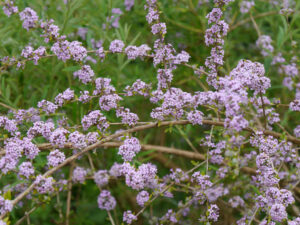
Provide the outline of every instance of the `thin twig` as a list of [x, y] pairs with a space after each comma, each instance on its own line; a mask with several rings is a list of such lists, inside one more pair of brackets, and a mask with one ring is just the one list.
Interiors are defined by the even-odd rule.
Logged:
[[113, 218], [110, 212], [111, 211], [107, 211], [110, 221], [112, 225], [115, 225]]
[[67, 188], [68, 192], [67, 197], [67, 201], [66, 218], [66, 225], [69, 225], [69, 220], [71, 204], [72, 190], [72, 176], [74, 167], [74, 163], [72, 163], [69, 171], [69, 176]]
[[26, 212], [24, 216], [15, 223], [15, 225], [19, 225], [32, 213], [37, 209], [36, 205], [35, 207], [33, 207], [30, 211]]
[[0, 101], [0, 105], [4, 107], [5, 108], [12, 110], [12, 111], [16, 111], [16, 109], [12, 107], [1, 102]]
[[257, 206], [250, 220], [249, 221], [248, 225], [252, 225], [251, 224], [253, 220], [254, 219], [255, 219], [256, 214], [259, 208]]
[[[267, 12], [259, 14], [253, 17], [255, 19], [268, 16], [273, 15], [279, 14], [278, 13], [278, 11], [269, 11], [271, 12]], [[230, 31], [231, 31], [242, 25], [251, 21], [251, 18], [246, 18], [248, 19], [242, 20], [234, 25], [232, 27], [231, 25]]]
[[260, 38], [261, 34], [261, 33], [257, 24], [254, 18], [253, 17], [251, 11], [250, 13], [250, 18], [258, 35]]

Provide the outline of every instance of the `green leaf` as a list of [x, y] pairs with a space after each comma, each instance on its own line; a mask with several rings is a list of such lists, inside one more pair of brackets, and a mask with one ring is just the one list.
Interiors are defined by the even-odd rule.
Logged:
[[62, 72], [63, 71], [66, 72], [73, 72], [79, 70], [80, 70], [81, 67], [79, 66], [71, 66], [63, 68]]

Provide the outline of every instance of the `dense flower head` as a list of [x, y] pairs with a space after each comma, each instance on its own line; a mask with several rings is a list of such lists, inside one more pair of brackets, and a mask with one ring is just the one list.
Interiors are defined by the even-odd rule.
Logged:
[[272, 40], [270, 36], [266, 35], [261, 35], [263, 36], [260, 36], [258, 40], [256, 42], [257, 48], [258, 46], [261, 50], [261, 54], [264, 56], [269, 56], [274, 50], [274, 48], [271, 43], [272, 43]]
[[59, 35], [59, 30], [60, 30], [58, 26], [54, 24], [54, 20], [52, 19], [45, 21], [41, 21], [40, 26], [42, 29], [43, 35], [42, 33], [41, 37], [44, 37], [44, 41], [47, 43], [51, 40], [55, 40], [59, 38], [60, 34]]
[[14, 1], [9, 0], [5, 0], [4, 4], [2, 8], [4, 13], [9, 17], [13, 14], [18, 13], [18, 7], [14, 5]]
[[138, 47], [136, 46], [129, 46], [125, 48], [125, 51], [124, 51], [128, 58], [129, 59], [135, 59], [139, 57], [142, 59], [143, 59], [143, 57], [147, 56], [147, 51], [148, 53], [151, 49], [148, 45], [144, 44]]
[[166, 24], [164, 23], [158, 23], [153, 25], [152, 24], [151, 31], [153, 34], [159, 34], [163, 35], [167, 33], [166, 26]]
[[96, 132], [91, 132], [87, 133], [85, 137], [86, 139], [87, 144], [92, 144], [96, 143], [99, 137], [99, 134]]
[[139, 190], [146, 188], [153, 188], [157, 187], [157, 180], [156, 176], [157, 170], [156, 166], [150, 163], [140, 165], [138, 169], [133, 168], [129, 163], [124, 163], [121, 168], [121, 172], [125, 177], [125, 181], [128, 186], [134, 189]]
[[191, 56], [185, 51], [181, 51], [181, 52], [177, 54], [174, 58], [173, 63], [176, 64], [186, 63], [190, 61], [189, 60]]
[[184, 181], [187, 181], [189, 178], [188, 174], [183, 171], [182, 169], [178, 168], [174, 169], [176, 170], [172, 169], [169, 171], [171, 172], [169, 176], [171, 180], [175, 181], [174, 182], [179, 184], [180, 183]]
[[78, 166], [74, 169], [72, 177], [73, 182], [85, 183], [84, 182], [88, 172], [87, 170], [81, 167]]
[[141, 191], [141, 193], [140, 191], [136, 197], [137, 203], [137, 204], [141, 206], [142, 207], [144, 206], [147, 201], [148, 201], [150, 197], [148, 192], [146, 191]]
[[212, 221], [217, 221], [219, 217], [219, 207], [217, 205], [213, 204], [214, 205], [210, 205], [208, 211], [208, 219]]
[[134, 0], [124, 0], [124, 3], [126, 11], [130, 11], [131, 9], [134, 5]]
[[235, 196], [229, 200], [229, 204], [234, 208], [240, 207], [244, 207], [245, 205], [245, 203], [243, 199], [239, 196]]
[[122, 52], [125, 45], [123, 42], [124, 41], [119, 40], [115, 40], [113, 41], [112, 41], [110, 45], [109, 50], [114, 53], [118, 53]]
[[51, 153], [47, 156], [48, 166], [56, 167], [57, 166], [65, 160], [65, 156], [63, 152], [60, 152], [57, 148], [56, 150], [49, 152]]
[[122, 100], [122, 98], [117, 94], [107, 94], [109, 95], [104, 95], [99, 98], [99, 105], [102, 111], [108, 111], [112, 109], [116, 109], [118, 105], [118, 102]]
[[184, 107], [189, 107], [192, 101], [192, 97], [190, 93], [184, 92], [181, 89], [177, 88], [171, 88], [167, 91], [166, 91], [162, 98], [163, 98], [163, 102], [161, 106], [161, 107], [154, 108], [151, 113], [151, 117], [155, 119], [162, 120], [163, 120], [168, 116], [175, 117], [173, 118], [179, 119], [183, 117], [184, 115]]
[[55, 113], [55, 112], [58, 108], [59, 107], [55, 104], [49, 101], [43, 100], [37, 103], [39, 104], [37, 106], [43, 110], [45, 112], [47, 113], [45, 114], [50, 114]]
[[241, 13], [246, 14], [244, 13], [248, 13], [255, 4], [256, 3], [252, 0], [243, 0], [240, 5], [240, 9]]
[[40, 114], [39, 110], [36, 109], [32, 107], [30, 107], [30, 108], [26, 110], [24, 109], [20, 109], [16, 111], [12, 112], [14, 113], [14, 118], [17, 122], [19, 124], [23, 124], [21, 123], [32, 121], [30, 122], [35, 122], [40, 120]]
[[144, 97], [149, 96], [149, 93], [151, 89], [151, 84], [147, 84], [141, 80], [139, 79], [138, 79], [130, 86], [126, 86], [125, 91], [127, 96], [139, 95], [146, 96]]
[[15, 120], [12, 120], [4, 116], [0, 116], [0, 128], [4, 128], [4, 129], [12, 134], [12, 135], [15, 134], [16, 130], [17, 132], [18, 130], [17, 124]]
[[130, 109], [122, 107], [119, 107], [116, 111], [116, 115], [117, 117], [121, 117], [122, 119], [122, 123], [124, 124], [128, 124], [126, 125], [132, 126], [136, 125], [137, 121], [138, 123], [139, 117], [138, 118], [137, 114], [130, 112]]
[[296, 137], [300, 137], [300, 125], [299, 125], [294, 129], [294, 133]]
[[212, 184], [210, 180], [208, 179], [211, 178], [207, 175], [201, 175], [201, 173], [200, 172], [196, 172], [192, 174], [191, 181], [197, 183], [197, 185], [199, 185], [202, 190], [208, 189], [207, 188], [212, 186]]
[[30, 46], [26, 46], [22, 51], [21, 56], [22, 56], [27, 59], [32, 59], [34, 62], [36, 66], [38, 64], [38, 60], [43, 56], [44, 56], [46, 52], [46, 48], [43, 46], [41, 46], [35, 50]]
[[176, 213], [171, 209], [169, 209], [167, 213], [159, 220], [161, 220], [165, 222], [169, 222], [168, 221], [173, 223], [177, 223], [178, 221], [176, 217]]
[[116, 92], [116, 89], [110, 84], [111, 80], [110, 78], [97, 78], [95, 81], [96, 88], [93, 93], [95, 95], [99, 95], [99, 94], [103, 95], [107, 95], [112, 94]]
[[53, 188], [54, 183], [54, 179], [51, 177], [43, 177], [42, 175], [38, 175], [36, 178], [35, 183], [35, 189], [36, 189], [38, 193], [43, 194], [50, 193], [54, 191], [54, 186]]
[[195, 110], [190, 112], [189, 112], [187, 116], [187, 119], [194, 125], [198, 124], [199, 125], [203, 124], [202, 123], [203, 117], [203, 113], [201, 111]]
[[28, 7], [23, 10], [23, 11], [19, 13], [20, 17], [20, 18], [23, 22], [23, 29], [24, 27], [27, 31], [28, 30], [32, 28], [36, 28], [37, 26], [38, 19], [39, 19], [36, 12], [32, 9]]
[[98, 197], [98, 207], [101, 209], [109, 211], [114, 209], [116, 206], [116, 201], [115, 199], [108, 190], [102, 190]]
[[109, 175], [107, 170], [100, 170], [94, 173], [94, 180], [96, 184], [100, 187], [102, 187], [108, 184], [109, 180]]
[[127, 224], [131, 224], [133, 221], [137, 220], [137, 216], [136, 216], [131, 212], [133, 211], [128, 210], [127, 211], [123, 213], [123, 221], [127, 223]]
[[74, 91], [69, 88], [67, 89], [62, 93], [58, 94], [55, 98], [55, 104], [59, 105], [57, 106], [61, 106], [66, 102], [72, 100], [74, 97]]
[[57, 57], [59, 59], [65, 62], [67, 60], [71, 58], [71, 55], [68, 48], [69, 48], [70, 42], [66, 40], [61, 40], [63, 41], [58, 41], [52, 45], [51, 50]]
[[206, 18], [208, 19], [208, 23], [211, 24], [209, 23], [214, 23], [218, 21], [219, 21], [223, 14], [221, 9], [219, 8], [214, 8], [211, 12], [207, 14]]
[[29, 138], [33, 138], [39, 135], [42, 135], [44, 138], [49, 139], [52, 134], [52, 130], [53, 131], [55, 127], [53, 123], [54, 122], [49, 122], [37, 121], [36, 123], [35, 121], [32, 127], [28, 129], [27, 136]]
[[58, 128], [56, 129], [55, 129], [52, 133], [49, 138], [50, 143], [55, 146], [56, 144], [59, 148], [63, 148], [65, 144], [67, 141], [67, 134], [69, 134], [69, 131], [64, 128]]
[[76, 149], [82, 149], [86, 147], [87, 146], [86, 139], [85, 135], [80, 133], [81, 132], [75, 131], [73, 132], [69, 135], [68, 140], [73, 146]]
[[77, 71], [73, 73], [73, 74], [75, 78], [78, 77], [78, 78], [82, 83], [86, 84], [92, 81], [92, 79], [94, 76], [94, 72], [89, 65], [83, 65], [80, 70]]
[[122, 170], [121, 172], [122, 166], [123, 165], [115, 162], [111, 167], [109, 171], [109, 175], [114, 177], [118, 177], [122, 176]]
[[23, 176], [27, 178], [27, 180], [30, 176], [34, 175], [34, 173], [35, 171], [33, 166], [31, 162], [24, 162], [20, 164], [19, 169], [18, 175], [21, 176]]
[[123, 142], [125, 143], [119, 147], [119, 151], [118, 154], [121, 155], [124, 161], [131, 161], [135, 156], [141, 149], [141, 146], [138, 139], [134, 137], [132, 138], [127, 139]]
[[86, 115], [82, 118], [81, 123], [83, 127], [84, 130], [86, 130], [90, 127], [94, 125], [97, 125], [97, 128], [101, 131], [102, 131], [106, 130], [109, 126], [109, 124], [107, 122], [106, 117], [99, 111], [101, 110], [95, 110]]
[[87, 55], [87, 50], [83, 47], [81, 42], [75, 41], [74, 41], [69, 44], [68, 49], [70, 53], [70, 54], [75, 61], [83, 61], [83, 60]]
[[271, 217], [273, 220], [281, 222], [283, 220], [287, 218], [287, 214], [285, 206], [281, 204], [275, 204], [271, 206], [270, 213]]
[[89, 96], [89, 91], [84, 91], [82, 92], [81, 90], [80, 95], [78, 99], [78, 101], [83, 102], [81, 103], [86, 103], [90, 102], [91, 98], [90, 94]]
[[0, 215], [2, 215], [8, 212], [12, 211], [13, 206], [12, 201], [8, 200], [1, 196], [0, 197]]
[[27, 158], [32, 160], [33, 159], [37, 156], [40, 151], [38, 147], [34, 144], [30, 138], [25, 138], [27, 137], [23, 138], [22, 142], [21, 143], [23, 147], [23, 152], [24, 154]]

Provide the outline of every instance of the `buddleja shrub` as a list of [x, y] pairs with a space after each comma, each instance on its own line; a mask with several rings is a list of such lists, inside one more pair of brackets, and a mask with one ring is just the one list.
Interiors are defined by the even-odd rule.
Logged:
[[[1, 1], [3, 12], [0, 25], [11, 20], [18, 21], [12, 29], [23, 30], [17, 34], [33, 36], [26, 47], [20, 50], [18, 45], [1, 58], [1, 76], [9, 80], [22, 75], [23, 79], [30, 79], [31, 73], [40, 67], [44, 67], [44, 73], [60, 77], [68, 73], [68, 83], [59, 83], [50, 87], [49, 92], [55, 93], [61, 86], [66, 90], [52, 97], [47, 93], [33, 97], [40, 100], [31, 106], [25, 97], [23, 109], [4, 98], [10, 91], [19, 89], [11, 82], [9, 90], [2, 82], [0, 128], [0, 177], [1, 181], [0, 204], [0, 224], [30, 224], [30, 218], [37, 224], [253, 224], [270, 225], [277, 224], [300, 225], [299, 155], [300, 135], [299, 114], [300, 108], [299, 57], [298, 41], [299, 25], [298, 5], [291, 1], [275, 1], [265, 2], [245, 0], [237, 2], [230, 0], [199, 1], [197, 8], [194, 1], [179, 2], [152, 0], [137, 1], [125, 0], [123, 8], [109, 8], [107, 16], [100, 26], [103, 32], [117, 34], [119, 38], [104, 41], [91, 39], [92, 34], [86, 27], [80, 27], [77, 33], [68, 36], [62, 35], [68, 23], [59, 24], [52, 19], [45, 18], [46, 5], [39, 13], [19, 1]], [[207, 49], [199, 54], [207, 56], [197, 62], [195, 52], [189, 52], [183, 45], [174, 48], [169, 40], [165, 19], [180, 28], [196, 32], [201, 41], [194, 48]], [[136, 13], [137, 19], [142, 14], [149, 26], [148, 33], [132, 40], [121, 40], [123, 29], [120, 25], [124, 13]], [[173, 12], [188, 5], [194, 14], [205, 11], [206, 17], [200, 17], [203, 33], [186, 22], [174, 21], [163, 14], [163, 6], [171, 7]], [[129, 78], [124, 77], [120, 69], [117, 75], [105, 73], [121, 62], [125, 66], [141, 67], [139, 78], [127, 85]], [[256, 23], [260, 19], [272, 16], [281, 18], [270, 24], [279, 29], [278, 34], [269, 33], [268, 25]], [[248, 43], [248, 38], [235, 31], [236, 27], [246, 27], [259, 38], [256, 42]], [[29, 93], [45, 84], [42, 75], [28, 87], [22, 87]], [[64, 1], [70, 17], [73, 1]], [[56, 65], [71, 65], [60, 71]], [[257, 13], [256, 4], [262, 6], [263, 12]], [[139, 46], [132, 45], [137, 38], [142, 42]], [[231, 46], [230, 52], [225, 54], [225, 45]], [[277, 37], [277, 45], [270, 36]], [[171, 38], [180, 38], [180, 32]], [[183, 146], [193, 150], [181, 150]], [[147, 77], [149, 71], [154, 79]], [[233, 48], [229, 41], [235, 41]], [[252, 54], [251, 58], [241, 58]], [[188, 80], [189, 87], [182, 77]], [[62, 10], [60, 4], [56, 10]]]

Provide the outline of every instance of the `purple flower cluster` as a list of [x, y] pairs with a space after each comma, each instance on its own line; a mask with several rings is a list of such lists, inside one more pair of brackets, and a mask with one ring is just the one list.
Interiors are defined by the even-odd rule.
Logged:
[[11, 133], [11, 135], [14, 135], [18, 130], [17, 124], [15, 120], [12, 120], [4, 116], [0, 116], [0, 128], [5, 128], [3, 129]]
[[73, 60], [78, 61], [83, 61], [84, 59], [87, 55], [87, 50], [83, 47], [81, 42], [76, 41], [70, 42], [66, 40], [61, 40], [53, 44], [52, 48], [51, 46], [51, 51], [60, 59], [65, 62], [67, 60], [72, 58]]
[[251, 9], [255, 4], [256, 3], [252, 0], [243, 0], [240, 5], [240, 12], [244, 14], [249, 12]]
[[149, 201], [149, 199], [150, 197], [148, 192], [146, 191], [143, 191], [139, 192], [136, 198], [137, 202], [137, 204], [141, 206], [142, 207], [144, 206], [147, 201]]
[[35, 185], [35, 189], [36, 189], [38, 193], [43, 194], [50, 193], [54, 191], [54, 186], [53, 188], [54, 183], [54, 179], [51, 177], [43, 177], [42, 175], [38, 175], [36, 178], [35, 182], [34, 180]]
[[27, 31], [28, 30], [32, 28], [36, 28], [38, 24], [38, 19], [39, 19], [36, 12], [30, 8], [28, 7], [21, 12], [19, 14], [21, 21], [23, 21], [23, 29], [24, 27]]
[[219, 207], [217, 205], [213, 204], [214, 205], [210, 205], [208, 210], [208, 214], [207, 218], [212, 221], [214, 221], [214, 222], [218, 220], [219, 216]]
[[60, 152], [57, 148], [56, 150], [49, 152], [51, 153], [47, 156], [48, 166], [56, 167], [57, 166], [65, 160], [65, 156], [63, 152]]
[[33, 166], [31, 162], [24, 162], [20, 164], [19, 169], [18, 175], [21, 176], [23, 176], [28, 179], [30, 176], [34, 175], [35, 171]]
[[119, 147], [119, 151], [118, 154], [121, 155], [124, 161], [132, 161], [132, 160], [135, 156], [141, 149], [141, 146], [138, 139], [134, 137], [132, 138], [127, 139], [123, 142], [125, 143]]
[[84, 183], [88, 172], [87, 170], [81, 167], [77, 166], [74, 170], [72, 176], [73, 183], [74, 182]]
[[142, 58], [148, 55], [148, 53], [151, 49], [148, 45], [144, 44], [138, 47], [136, 46], [129, 46], [125, 48], [125, 51], [124, 51], [128, 58], [128, 59], [132, 59], [134, 60], [139, 57], [142, 59], [144, 59]]
[[50, 114], [55, 113], [55, 112], [58, 108], [59, 107], [55, 104], [49, 101], [43, 100], [39, 102], [38, 103], [37, 107], [42, 109], [42, 112], [43, 110], [46, 114]]
[[12, 211], [13, 205], [11, 201], [4, 198], [5, 197], [0, 196], [0, 215], [2, 215], [8, 212]]
[[14, 14], [18, 13], [18, 7], [14, 5], [14, 1], [10, 0], [5, 0], [4, 3], [3, 7], [2, 8], [5, 14], [9, 17], [13, 14]]
[[126, 96], [130, 96], [139, 95], [144, 96], [146, 97], [150, 95], [151, 85], [152, 84], [147, 84], [141, 80], [139, 79], [138, 79], [130, 86], [126, 86], [125, 90], [124, 91], [126, 92]]
[[109, 175], [107, 170], [100, 170], [94, 173], [94, 179], [95, 183], [99, 186], [97, 187], [102, 187], [108, 184], [109, 180]]
[[107, 123], [106, 117], [99, 111], [101, 110], [95, 110], [86, 115], [82, 118], [81, 123], [83, 127], [84, 130], [86, 130], [92, 126], [95, 125], [97, 125], [97, 128], [101, 131], [105, 131], [109, 126], [108, 121]]
[[127, 224], [131, 224], [133, 221], [137, 220], [137, 216], [136, 216], [131, 212], [133, 211], [127, 210], [128, 211], [124, 212], [123, 217], [123, 221], [127, 223]]
[[[217, 79], [216, 81], [218, 67], [223, 65], [224, 52], [223, 48], [224, 42], [223, 38], [227, 35], [229, 28], [228, 24], [223, 20], [221, 20], [223, 14], [221, 8], [215, 8], [207, 15], [208, 21], [211, 27], [206, 30], [205, 35], [205, 42], [207, 46], [213, 46], [211, 50], [210, 56], [206, 58], [205, 65], [209, 70], [209, 75], [207, 79], [207, 82], [215, 87], [217, 87]], [[227, 4], [227, 3], [220, 1], [216, 4], [220, 5], [220, 2]]]
[[139, 118], [137, 115], [137, 114], [130, 112], [131, 111], [127, 108], [121, 107], [117, 109], [116, 114], [117, 117], [121, 117], [122, 119], [122, 123], [125, 124], [130, 125], [128, 126], [133, 126], [138, 122]]
[[124, 47], [125, 47], [125, 43], [124, 45], [123, 41], [119, 40], [115, 40], [111, 42], [109, 49], [112, 53], [120, 53], [122, 52]]
[[67, 141], [67, 134], [69, 134], [69, 131], [64, 128], [58, 128], [54, 130], [51, 134], [49, 138], [50, 143], [54, 146], [56, 146], [60, 148], [63, 148]]
[[69, 135], [68, 140], [72, 145], [75, 149], [82, 149], [86, 147], [87, 146], [86, 139], [85, 135], [80, 133], [81, 132], [75, 131], [73, 132]]
[[161, 221], [166, 222], [177, 223], [178, 221], [176, 218], [176, 213], [171, 209], [169, 209], [167, 213], [161, 218], [160, 219]]
[[45, 56], [46, 52], [46, 48], [43, 46], [41, 46], [35, 50], [30, 46], [26, 46], [22, 51], [21, 56], [25, 57], [24, 58], [33, 60], [36, 66], [38, 64], [38, 60], [42, 57]]
[[126, 185], [136, 190], [140, 190], [146, 188], [152, 188], [152, 189], [157, 187], [157, 181], [158, 183], [156, 176], [157, 170], [156, 166], [150, 163], [140, 165], [138, 169], [133, 168], [129, 163], [124, 163], [121, 168], [121, 174], [125, 176], [125, 179]]
[[77, 76], [78, 78], [82, 83], [86, 84], [92, 81], [92, 79], [94, 76], [94, 72], [89, 65], [83, 65], [80, 70], [77, 71], [73, 73], [75, 79]]
[[74, 91], [69, 88], [67, 89], [62, 93], [58, 94], [55, 98], [55, 104], [58, 104], [56, 105], [61, 106], [68, 101], [72, 100], [74, 97]]
[[261, 54], [264, 56], [268, 56], [273, 53], [274, 49], [274, 48], [271, 43], [272, 43], [272, 40], [270, 36], [266, 35], [261, 35], [263, 36], [260, 36], [258, 40], [256, 42], [257, 47], [261, 49]]
[[102, 190], [98, 197], [98, 207], [101, 209], [109, 211], [113, 210], [116, 206], [116, 201], [115, 199], [108, 190]]
[[130, 11], [133, 6], [134, 6], [134, 1], [136, 0], [124, 0], [124, 3], [126, 11]]

